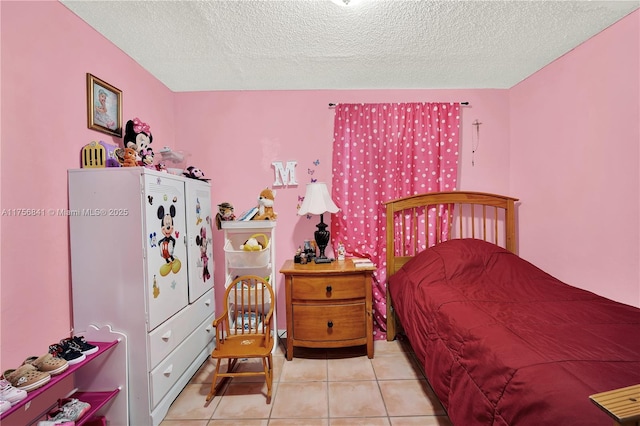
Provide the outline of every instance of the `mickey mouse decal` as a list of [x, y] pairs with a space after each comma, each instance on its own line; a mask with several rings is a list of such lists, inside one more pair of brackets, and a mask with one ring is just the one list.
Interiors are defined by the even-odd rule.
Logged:
[[174, 226], [173, 219], [176, 214], [175, 206], [171, 205], [168, 212], [165, 212], [165, 208], [162, 205], [158, 207], [157, 215], [161, 222], [161, 232], [164, 237], [158, 241], [161, 257], [165, 259], [166, 263], [160, 267], [160, 275], [165, 276], [172, 272], [175, 274], [179, 272], [181, 268], [181, 261], [174, 256], [175, 240], [173, 236], [174, 230]]

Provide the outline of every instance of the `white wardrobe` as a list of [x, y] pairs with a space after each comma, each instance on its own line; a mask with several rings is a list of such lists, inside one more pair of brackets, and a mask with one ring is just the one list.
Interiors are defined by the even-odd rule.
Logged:
[[128, 344], [127, 367], [129, 406], [129, 424], [133, 426], [158, 425], [165, 416], [172, 402], [207, 358], [213, 348], [213, 332], [211, 324], [215, 316], [215, 302], [213, 282], [214, 268], [212, 244], [211, 188], [209, 183], [139, 167], [129, 168], [80, 169], [68, 171], [73, 314], [73, 330], [80, 331], [92, 326], [99, 328], [107, 326], [126, 335]]

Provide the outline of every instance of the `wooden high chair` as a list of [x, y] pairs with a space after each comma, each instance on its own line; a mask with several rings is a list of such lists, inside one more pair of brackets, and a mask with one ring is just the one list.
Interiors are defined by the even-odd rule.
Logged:
[[[272, 359], [272, 350], [274, 346], [273, 325], [271, 321], [274, 309], [275, 299], [273, 289], [265, 279], [252, 275], [245, 275], [237, 278], [228, 286], [224, 298], [224, 313], [213, 321], [213, 325], [216, 329], [216, 345], [211, 354], [212, 358], [217, 360], [210, 391], [206, 399], [207, 402], [217, 393], [225, 378], [258, 375], [264, 375], [267, 386], [267, 403], [271, 403], [273, 366]], [[262, 358], [263, 371], [234, 371], [238, 360], [247, 358]], [[221, 361], [227, 359], [227, 367], [226, 372], [220, 373]], [[217, 387], [218, 377], [223, 378]]]

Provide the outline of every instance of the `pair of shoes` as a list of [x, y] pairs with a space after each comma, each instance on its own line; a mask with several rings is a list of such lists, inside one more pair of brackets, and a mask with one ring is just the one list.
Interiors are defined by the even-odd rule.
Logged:
[[9, 410], [11, 408], [12, 404], [8, 401], [7, 401], [0, 399], [0, 413], [2, 413]]
[[79, 400], [75, 398], [66, 398], [58, 401], [58, 407], [52, 411], [48, 413], [47, 418], [51, 421], [60, 421], [62, 420], [75, 422], [88, 412], [92, 408], [90, 404]]
[[83, 336], [73, 336], [75, 337], [68, 338], [61, 340], [60, 344], [64, 346], [70, 346], [86, 355], [93, 354], [99, 350], [98, 346], [88, 343]]
[[55, 356], [65, 359], [69, 365], [72, 365], [85, 360], [87, 355], [92, 354], [98, 351], [98, 347], [87, 342], [83, 336], [74, 336], [74, 337], [62, 339], [58, 344], [49, 345], [49, 353]]
[[50, 381], [51, 374], [40, 371], [34, 366], [30, 364], [25, 364], [14, 370], [6, 370], [3, 375], [4, 379], [10, 382], [11, 385], [17, 389], [22, 390], [27, 392], [38, 388]]
[[63, 358], [69, 365], [72, 365], [83, 361], [86, 359], [86, 355], [79, 350], [67, 344], [63, 344], [64, 340], [61, 343], [49, 345], [49, 353], [55, 357]]
[[43, 372], [48, 373], [53, 376], [61, 373], [65, 371], [69, 366], [68, 362], [64, 359], [59, 357], [55, 357], [49, 353], [47, 353], [39, 357], [33, 356], [26, 359], [23, 364], [30, 364], [34, 365], [37, 369]]
[[9, 381], [5, 379], [0, 379], [0, 401], [4, 401], [8, 402], [13, 406], [27, 397], [27, 392], [24, 390], [18, 389], [12, 386], [12, 385]]

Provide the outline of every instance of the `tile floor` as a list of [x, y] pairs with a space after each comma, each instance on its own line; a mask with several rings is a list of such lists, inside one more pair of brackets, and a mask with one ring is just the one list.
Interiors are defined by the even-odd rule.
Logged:
[[[173, 403], [161, 426], [343, 426], [350, 425], [373, 426], [452, 426], [444, 410], [425, 379], [407, 343], [379, 341], [374, 342], [375, 357], [368, 360], [364, 347], [334, 349], [330, 350], [295, 348], [293, 361], [286, 361], [282, 344], [274, 355], [273, 395], [271, 404], [266, 404], [266, 385], [261, 377], [232, 378], [224, 387], [209, 403], [204, 402], [212, 380], [213, 362], [208, 359]], [[258, 361], [246, 361], [242, 368], [262, 368]]]

